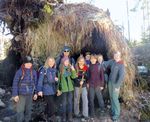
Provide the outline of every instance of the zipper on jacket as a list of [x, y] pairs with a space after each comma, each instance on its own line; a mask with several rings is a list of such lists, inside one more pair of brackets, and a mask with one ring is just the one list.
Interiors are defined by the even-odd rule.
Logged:
[[69, 86], [68, 81], [68, 77], [64, 78], [66, 79], [68, 90], [69, 92]]

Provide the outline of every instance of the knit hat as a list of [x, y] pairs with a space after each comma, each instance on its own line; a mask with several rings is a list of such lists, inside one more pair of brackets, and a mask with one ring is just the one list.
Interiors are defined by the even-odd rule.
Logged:
[[63, 51], [66, 52], [64, 51], [69, 52], [71, 51], [71, 48], [68, 46], [64, 46]]
[[63, 63], [67, 60], [69, 60], [69, 58], [67, 57], [63, 57], [61, 61]]
[[26, 63], [33, 63], [33, 60], [31, 56], [25, 56], [23, 60], [24, 65]]

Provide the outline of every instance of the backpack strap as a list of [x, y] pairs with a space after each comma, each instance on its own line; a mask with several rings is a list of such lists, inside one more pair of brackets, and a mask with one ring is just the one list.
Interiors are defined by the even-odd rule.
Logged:
[[25, 68], [23, 64], [21, 67], [22, 74], [20, 80], [23, 80], [25, 75], [25, 69], [23, 68]]
[[33, 80], [33, 67], [31, 67], [30, 70], [31, 80]]
[[44, 71], [44, 75], [43, 84], [51, 84], [48, 82], [47, 73], [47, 68], [44, 68], [43, 66]]
[[75, 61], [73, 57], [69, 57], [69, 58], [71, 65], [75, 66]]
[[102, 65], [103, 64], [98, 64], [98, 71], [100, 72]]
[[47, 73], [47, 68], [42, 67], [44, 68], [44, 77]]
[[[22, 74], [20, 80], [23, 80], [25, 75], [25, 68], [24, 63], [21, 67]], [[31, 67], [30, 70], [31, 80], [33, 80], [33, 67]]]

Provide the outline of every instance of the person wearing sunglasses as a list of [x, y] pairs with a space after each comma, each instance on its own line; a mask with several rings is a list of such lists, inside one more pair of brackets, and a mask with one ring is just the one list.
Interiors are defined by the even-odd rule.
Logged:
[[64, 46], [63, 49], [62, 54], [60, 54], [60, 55], [56, 60], [56, 68], [59, 69], [61, 61], [64, 57], [70, 58], [69, 59], [69, 60], [71, 64], [71, 65], [75, 66], [75, 61], [73, 57], [71, 57], [71, 47], [67, 46]]

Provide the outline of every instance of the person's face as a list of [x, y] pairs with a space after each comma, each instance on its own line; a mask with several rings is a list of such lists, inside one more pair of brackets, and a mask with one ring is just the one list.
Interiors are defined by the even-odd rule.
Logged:
[[79, 63], [79, 66], [83, 66], [85, 64], [85, 60], [84, 59], [80, 59], [78, 63]]
[[32, 67], [32, 63], [25, 63], [24, 66], [25, 64], [25, 68], [30, 69]]
[[90, 60], [90, 55], [87, 55], [85, 56], [86, 60]]
[[117, 62], [121, 60], [121, 54], [119, 53], [115, 53], [114, 56], [114, 60]]
[[53, 67], [55, 63], [54, 59], [51, 59], [51, 57], [48, 61], [49, 68], [50, 66], [52, 68]]
[[70, 63], [69, 60], [65, 60], [64, 62], [64, 66], [68, 67]]
[[98, 61], [100, 64], [103, 60], [103, 57], [102, 56], [98, 56]]
[[64, 50], [64, 56], [67, 57], [70, 55], [70, 51], [66, 50]]
[[96, 64], [97, 60], [93, 55], [90, 60], [91, 62], [91, 64]]

